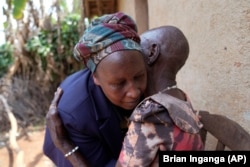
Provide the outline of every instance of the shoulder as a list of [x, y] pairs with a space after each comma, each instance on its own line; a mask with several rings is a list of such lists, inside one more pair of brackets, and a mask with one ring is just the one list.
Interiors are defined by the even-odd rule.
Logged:
[[86, 83], [91, 77], [91, 72], [87, 69], [83, 69], [85, 70], [81, 70], [70, 75], [61, 83], [60, 87], [65, 90], [64, 91], [64, 92], [71, 87], [81, 84]]
[[63, 91], [63, 95], [62, 96], [59, 104], [59, 108], [63, 108], [66, 109], [69, 107], [75, 107], [75, 105], [78, 105], [87, 98], [88, 98], [88, 93], [92, 82], [91, 72], [88, 70], [81, 70], [69, 76], [61, 83], [60, 87], [61, 87]]
[[130, 119], [131, 121], [140, 122], [162, 123], [173, 123], [177, 126], [184, 131], [191, 133], [198, 133], [202, 126], [201, 122], [200, 122], [198, 117], [195, 113], [191, 104], [190, 101], [184, 101], [169, 95], [165, 93], [158, 93], [149, 97], [144, 100], [137, 106]]
[[138, 122], [157, 123], [163, 123], [163, 124], [171, 122], [171, 120], [170, 120], [165, 107], [161, 104], [151, 98], [153, 96], [150, 96], [143, 100], [135, 109], [131, 115], [130, 120], [131, 121]]
[[198, 116], [195, 112], [188, 97], [186, 96], [187, 101], [184, 101], [169, 95], [165, 93], [159, 93], [152, 97], [152, 99], [153, 99], [164, 106], [168, 112], [175, 125], [181, 129], [186, 132], [193, 133], [198, 133], [201, 128], [202, 128], [202, 124], [199, 120]]
[[60, 100], [58, 107], [60, 115], [62, 116], [65, 123], [71, 124], [80, 124], [85, 126], [86, 124], [91, 123], [91, 125], [95, 124], [97, 120], [103, 120], [109, 118], [113, 111], [112, 104], [110, 104], [99, 86], [95, 85], [92, 77], [92, 73], [88, 70], [83, 70], [73, 74], [64, 80], [60, 86], [63, 90], [63, 94]]
[[77, 120], [80, 118], [84, 119], [87, 118], [93, 117], [93, 114], [91, 114], [92, 109], [94, 105], [92, 101], [91, 100], [91, 91], [94, 89], [98, 89], [98, 87], [94, 85], [90, 70], [81, 70], [69, 76], [64, 80], [60, 86], [63, 90], [63, 94], [59, 102], [58, 107], [61, 116], [64, 121], [68, 120], [72, 121], [73, 120]]

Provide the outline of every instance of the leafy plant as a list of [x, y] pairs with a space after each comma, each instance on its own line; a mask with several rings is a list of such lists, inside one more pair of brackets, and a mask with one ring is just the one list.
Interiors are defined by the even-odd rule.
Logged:
[[27, 1], [28, 0], [13, 0], [12, 2], [14, 7], [13, 8], [13, 17], [18, 20], [22, 18], [23, 16], [23, 12], [25, 8]]
[[[78, 27], [80, 16], [80, 15], [75, 14], [71, 14], [67, 16], [61, 21], [61, 25], [60, 27], [56, 27], [58, 25], [54, 25], [55, 28], [51, 30], [44, 30], [42, 29], [38, 34], [27, 41], [26, 46], [26, 50], [32, 53], [36, 56], [40, 58], [43, 71], [47, 70], [48, 64], [50, 60], [48, 57], [53, 57], [53, 61], [55, 61], [56, 65], [56, 66], [60, 66], [64, 63], [64, 72], [66, 75], [71, 73], [77, 70], [79, 70], [79, 66], [72, 66], [72, 63], [77, 63], [74, 59], [72, 55], [74, 46], [79, 39]], [[58, 28], [59, 28], [59, 30], [60, 34], [58, 36]]]
[[2, 77], [7, 71], [9, 67], [13, 62], [12, 50], [13, 50], [11, 45], [8, 43], [6, 43], [0, 46], [0, 77]]

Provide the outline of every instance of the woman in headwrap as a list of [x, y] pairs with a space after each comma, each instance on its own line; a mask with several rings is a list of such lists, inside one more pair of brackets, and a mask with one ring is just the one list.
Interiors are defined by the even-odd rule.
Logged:
[[138, 103], [142, 100], [142, 96], [146, 86], [147, 75], [140, 45], [140, 39], [137, 33], [137, 28], [133, 20], [128, 16], [119, 12], [117, 13], [103, 16], [94, 20], [74, 48], [74, 56], [85, 64], [87, 68], [71, 75], [63, 81], [60, 87], [63, 91], [63, 94], [58, 105], [59, 113], [70, 139], [75, 145], [73, 149], [62, 151], [58, 150], [52, 141], [48, 129], [46, 131], [44, 146], [44, 153], [59, 167], [67, 167], [72, 166], [67, 159], [72, 154], [76, 152], [80, 153], [87, 159], [90, 166], [100, 167], [109, 166], [114, 166], [119, 155], [124, 135], [126, 131], [126, 119]]

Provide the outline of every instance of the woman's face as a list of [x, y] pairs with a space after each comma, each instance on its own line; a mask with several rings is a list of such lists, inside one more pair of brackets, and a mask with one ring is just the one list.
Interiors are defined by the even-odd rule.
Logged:
[[131, 51], [127, 50], [125, 51], [118, 51], [113, 53], [109, 55], [105, 58], [99, 63], [93, 76], [95, 84], [100, 86], [108, 99], [114, 104], [122, 108], [129, 110], [134, 109], [139, 102], [143, 94], [146, 87], [147, 75], [144, 61], [142, 56], [140, 52], [136, 51]]

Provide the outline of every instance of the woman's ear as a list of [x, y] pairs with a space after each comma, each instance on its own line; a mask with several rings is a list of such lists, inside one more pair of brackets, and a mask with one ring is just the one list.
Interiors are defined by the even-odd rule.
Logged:
[[151, 65], [156, 61], [160, 54], [160, 45], [155, 43], [153, 43], [150, 48], [150, 50], [149, 55], [145, 55], [147, 56], [147, 64], [150, 65]]
[[95, 73], [91, 76], [93, 77], [93, 82], [94, 80], [95, 85], [100, 85], [97, 75]]

